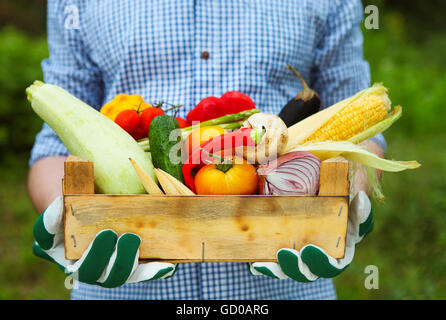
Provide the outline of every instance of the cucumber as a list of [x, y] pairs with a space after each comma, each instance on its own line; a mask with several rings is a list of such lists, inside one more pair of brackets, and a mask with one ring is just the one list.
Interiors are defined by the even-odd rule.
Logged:
[[179, 124], [173, 117], [166, 115], [159, 115], [152, 120], [149, 129], [149, 139], [150, 151], [152, 159], [152, 162], [155, 167], [163, 170], [184, 183], [184, 180], [182, 172], [184, 149], [183, 142], [182, 144], [181, 130]]

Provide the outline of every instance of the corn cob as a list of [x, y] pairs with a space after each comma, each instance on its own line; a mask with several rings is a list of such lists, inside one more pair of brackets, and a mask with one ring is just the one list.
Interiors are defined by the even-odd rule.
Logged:
[[141, 167], [131, 158], [129, 158], [129, 160], [133, 166], [140, 180], [148, 194], [164, 194], [150, 175], [148, 175], [146, 171]]
[[172, 182], [164, 175], [162, 170], [155, 168], [154, 167], [154, 171], [159, 182], [165, 194], [170, 195], [179, 195], [181, 194]]
[[161, 169], [157, 169], [158, 173], [159, 173], [172, 183], [177, 191], [182, 195], [196, 195], [191, 190], [180, 181], [168, 173], [164, 171]]
[[[358, 143], [359, 138], [365, 140], [389, 127], [377, 125], [388, 117], [391, 107], [391, 102], [387, 95], [387, 89], [381, 84], [376, 84], [371, 87], [360, 92], [349, 98], [339, 102], [311, 116], [288, 128], [289, 137], [287, 146], [285, 149], [286, 152], [299, 145], [310, 142], [329, 141], [342, 141], [349, 140], [355, 137], [355, 142]], [[360, 134], [366, 132], [368, 134]], [[373, 128], [373, 130], [368, 129]]]
[[317, 130], [307, 138], [303, 142], [336, 141], [347, 140], [357, 134], [365, 130], [386, 118], [390, 109], [390, 102], [386, 95], [378, 95], [372, 94], [363, 96], [344, 107], [333, 116]]

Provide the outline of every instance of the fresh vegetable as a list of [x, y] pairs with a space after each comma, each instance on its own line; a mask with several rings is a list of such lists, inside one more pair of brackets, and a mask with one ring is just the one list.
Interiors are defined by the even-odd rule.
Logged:
[[205, 142], [216, 136], [218, 136], [226, 133], [225, 129], [218, 126], [209, 126], [205, 127], [201, 127], [194, 130], [190, 133], [185, 141], [185, 147], [186, 155], [192, 154], [192, 150], [198, 147]]
[[148, 153], [150, 153], [150, 145], [148, 137], [137, 141], [138, 145], [142, 148], [141, 149]]
[[252, 128], [244, 128], [215, 137], [202, 144], [199, 148], [195, 148], [189, 156], [182, 168], [183, 175], [186, 186], [190, 188], [194, 192], [196, 191], [194, 182], [193, 171], [199, 167], [203, 166], [206, 162], [208, 163], [213, 162], [213, 158], [208, 155], [211, 153], [215, 153], [223, 150], [240, 146], [255, 146], [261, 139], [264, 133], [264, 129]]
[[141, 149], [134, 139], [111, 120], [88, 105], [61, 88], [50, 84], [46, 84], [40, 81], [36, 81], [26, 89], [27, 96], [34, 110], [58, 135], [71, 154], [94, 162], [94, 173], [96, 189], [99, 193], [118, 194], [132, 194], [145, 193], [144, 187], [128, 159], [130, 157], [140, 164], [143, 169], [155, 180], [152, 164], [146, 153]]
[[135, 140], [139, 140], [147, 137], [151, 121], [158, 115], [164, 114], [164, 112], [161, 108], [157, 107], [150, 107], [145, 109], [141, 112], [139, 108], [137, 110], [131, 109], [126, 109], [122, 111], [116, 116], [115, 121], [118, 125], [131, 135]]
[[148, 137], [149, 130], [150, 126], [151, 123], [154, 118], [160, 115], [164, 115], [166, 113], [159, 107], [151, 107], [153, 108], [148, 108], [143, 111], [142, 112], [140, 116], [141, 118], [141, 124], [143, 135], [144, 136], [139, 139], [143, 138]]
[[235, 157], [229, 161], [226, 159], [225, 161], [216, 163], [208, 164], [201, 168], [196, 175], [194, 183], [197, 194], [204, 195], [244, 195], [255, 194], [257, 191], [258, 179], [255, 167], [241, 158]]
[[224, 115], [220, 117], [201, 122], [197, 124], [193, 124], [192, 126], [184, 128], [183, 130], [186, 131], [191, 131], [197, 128], [206, 126], [210, 126], [226, 124], [229, 125], [234, 122], [238, 124], [240, 119], [246, 119], [252, 115], [261, 111], [257, 109], [251, 109], [249, 110], [244, 111], [234, 114], [232, 114]]
[[175, 117], [175, 118], [177, 121], [180, 127], [181, 128], [185, 128], [189, 126], [190, 126], [189, 122], [186, 120], [180, 117]]
[[192, 124], [195, 122], [202, 122], [207, 120], [216, 118], [226, 114], [223, 109], [223, 105], [220, 99], [216, 97], [210, 96], [212, 97], [207, 97], [203, 99], [191, 110], [189, 112], [186, 117], [188, 122]]
[[230, 91], [223, 94], [220, 98], [222, 102], [223, 108], [227, 114], [232, 114], [251, 109], [256, 109], [255, 104], [251, 98], [247, 95], [237, 91]]
[[[235, 122], [231, 123], [218, 125], [214, 126], [226, 131], [226, 129], [231, 130], [238, 129], [242, 126], [242, 122]], [[148, 138], [146, 138], [138, 140], [138, 143], [143, 150], [147, 152], [151, 151], [150, 150], [150, 146]], [[189, 136], [191, 132], [188, 130], [185, 131], [183, 127], [181, 130], [181, 135], [183, 140], [186, 140]], [[188, 154], [189, 149], [185, 149], [186, 154]]]
[[137, 111], [131, 109], [127, 109], [120, 112], [115, 119], [115, 123], [116, 123], [127, 132], [130, 134], [134, 132], [138, 128], [141, 121], [140, 117]]
[[163, 188], [166, 192], [166, 194], [191, 195], [195, 195], [193, 192], [177, 179], [166, 172], [160, 169], [154, 169], [160, 183]]
[[383, 96], [375, 95], [368, 95], [356, 100], [340, 110], [304, 141], [305, 142], [310, 141], [314, 142], [331, 140], [336, 141], [346, 140], [356, 134], [363, 132], [364, 130], [386, 118], [390, 109], [390, 101]]
[[128, 133], [136, 140], [142, 138], [143, 136], [140, 125], [141, 124], [141, 120], [140, 116], [137, 111], [131, 109], [127, 109], [122, 111], [116, 116], [115, 123], [116, 123]]
[[[390, 108], [391, 103], [387, 95], [387, 89], [381, 84], [376, 84], [371, 87], [360, 92], [353, 96], [338, 103], [311, 116], [288, 128], [289, 135], [288, 144], [284, 151], [287, 152], [301, 144], [307, 142], [332, 141], [338, 141], [347, 140], [360, 134], [360, 138], [355, 141], [360, 142], [373, 136], [390, 126], [391, 122], [384, 126], [375, 126], [377, 124], [389, 117]], [[368, 130], [374, 125], [374, 130]], [[393, 122], [397, 120], [394, 116]], [[362, 134], [366, 131], [368, 135]]]
[[239, 146], [235, 148], [235, 153], [249, 161], [247, 162], [261, 164], [276, 159], [286, 145], [288, 136], [287, 128], [283, 121], [278, 116], [265, 113], [258, 113], [251, 116], [243, 123], [243, 127], [260, 129], [265, 131], [260, 141], [254, 146]]
[[296, 97], [292, 98], [282, 109], [279, 114], [279, 117], [283, 120], [287, 127], [289, 127], [295, 124], [311, 115], [316, 113], [320, 110], [321, 106], [321, 101], [319, 95], [313, 90], [309, 87], [303, 78], [293, 67], [288, 65], [289, 66], [285, 66], [292, 71], [300, 81], [304, 89], [298, 93]]
[[[214, 126], [219, 128], [222, 130], [227, 130], [225, 129], [231, 130], [238, 129], [242, 126], [242, 122], [232, 122], [232, 123], [216, 125]], [[151, 151], [150, 150], [149, 138], [145, 138], [143, 139], [138, 140], [138, 143], [143, 150], [147, 152]], [[191, 132], [189, 131], [191, 130], [185, 130], [185, 128], [181, 128], [181, 135], [183, 140], [186, 140], [189, 136]], [[185, 149], [185, 152], [188, 152], [188, 149]]]
[[144, 187], [148, 194], [163, 194], [163, 193], [151, 176], [140, 166], [131, 158], [129, 158], [130, 161], [142, 183]]
[[259, 177], [259, 194], [272, 195], [303, 195], [312, 196], [316, 195], [319, 187], [320, 171], [321, 161], [313, 154], [306, 152], [297, 151], [288, 153], [267, 164], [259, 166], [257, 170]]
[[177, 195], [180, 193], [179, 192], [175, 187], [171, 181], [162, 173], [163, 171], [159, 169], [155, 168], [154, 170], [158, 180], [165, 194], [172, 195]]
[[100, 113], [101, 113], [113, 121], [115, 121], [116, 117], [121, 111], [130, 109], [131, 110], [137, 110], [142, 111], [152, 106], [146, 103], [140, 95], [117, 94], [114, 99], [107, 103], [100, 109]]
[[[234, 91], [228, 91], [219, 98], [211, 96], [212, 97], [207, 97], [200, 101], [187, 115], [187, 121], [192, 124], [220, 117], [225, 115], [237, 113], [251, 109], [255, 109], [255, 105], [250, 97], [240, 92]], [[237, 117], [234, 121], [239, 120]]]
[[[243, 122], [241, 121], [234, 121], [237, 119], [246, 119], [250, 116], [260, 111], [257, 109], [250, 109], [252, 110], [247, 110], [236, 114], [228, 115], [223, 116], [215, 119], [208, 120], [192, 126], [186, 127], [181, 129], [181, 133], [183, 140], [186, 140], [189, 134], [194, 130], [201, 127], [208, 126], [218, 126], [226, 130], [232, 130], [237, 129], [241, 127]], [[138, 143], [142, 147], [144, 151], [149, 151], [150, 149], [148, 138], [139, 139]]]
[[[151, 121], [159, 115], [163, 115], [167, 111], [180, 108], [182, 105], [174, 105], [163, 102], [160, 102], [153, 106], [146, 104], [139, 95], [135, 95], [129, 96], [120, 94], [113, 101], [105, 105], [101, 110], [102, 113], [112, 119], [134, 138], [136, 140], [140, 140], [148, 137], [148, 133]], [[179, 121], [180, 127], [187, 127], [188, 125], [187, 121], [179, 117], [175, 117]], [[169, 105], [168, 109], [161, 109], [165, 105]], [[134, 105], [129, 103], [139, 103]]]
[[349, 142], [355, 143], [359, 143], [377, 134], [377, 133], [385, 131], [388, 128], [396, 121], [401, 117], [402, 113], [402, 106], [395, 106], [393, 111], [383, 120], [355, 135], [348, 139]]
[[166, 115], [160, 115], [152, 119], [149, 131], [149, 141], [153, 164], [155, 167], [163, 170], [170, 174], [182, 182], [184, 181], [182, 173], [182, 142], [181, 131], [178, 123], [173, 117]]

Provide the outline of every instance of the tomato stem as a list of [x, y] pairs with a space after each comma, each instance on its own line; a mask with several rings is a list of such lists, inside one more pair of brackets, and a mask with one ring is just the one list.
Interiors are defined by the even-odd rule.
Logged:
[[207, 154], [207, 155], [216, 159], [220, 162], [216, 163], [214, 163], [217, 169], [223, 172], [226, 172], [233, 167], [232, 159], [231, 158], [223, 157], [220, 156], [209, 152], [202, 148], [200, 148], [201, 150]]
[[[178, 109], [184, 106], [182, 105], [176, 105], [169, 103], [161, 101], [159, 101], [153, 106], [156, 108], [158, 108], [164, 111], [165, 112], [175, 109], [177, 113], [177, 109]], [[163, 109], [161, 108], [165, 105], [169, 105], [170, 107], [171, 108]]]
[[140, 113], [140, 109], [142, 102], [140, 102], [136, 111], [139, 115]]
[[231, 163], [223, 163], [219, 164], [216, 164], [216, 169], [217, 169], [225, 173], [226, 172], [232, 168], [233, 166], [233, 164]]
[[178, 109], [182, 107], [184, 105], [172, 105], [171, 107], [163, 110], [165, 112], [175, 109]]

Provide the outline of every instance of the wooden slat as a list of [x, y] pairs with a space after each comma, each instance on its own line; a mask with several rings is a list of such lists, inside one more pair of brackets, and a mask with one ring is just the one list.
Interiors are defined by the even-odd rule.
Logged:
[[345, 196], [349, 195], [349, 188], [348, 173], [349, 167], [348, 162], [345, 158], [339, 157], [329, 159], [322, 162], [321, 166], [320, 175], [320, 180], [319, 195], [328, 196]]
[[348, 200], [347, 196], [331, 197], [272, 196], [178, 196], [156, 195], [64, 195], [65, 219], [66, 223], [65, 234], [66, 259], [78, 259], [98, 231], [105, 229], [113, 229], [119, 234], [131, 232], [141, 235], [140, 258], [165, 261], [186, 262], [203, 261], [207, 262], [224, 261], [276, 261], [277, 250], [281, 248], [294, 248], [299, 249], [305, 245], [311, 243], [321, 247], [330, 255], [340, 259], [344, 254], [348, 209]]
[[64, 165], [65, 175], [63, 181], [63, 186], [64, 194], [94, 194], [94, 171], [93, 162], [86, 160], [80, 158], [72, 155], [71, 155], [65, 160]]

